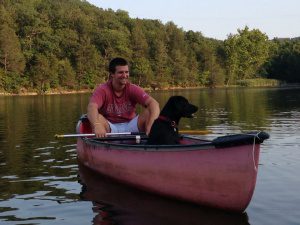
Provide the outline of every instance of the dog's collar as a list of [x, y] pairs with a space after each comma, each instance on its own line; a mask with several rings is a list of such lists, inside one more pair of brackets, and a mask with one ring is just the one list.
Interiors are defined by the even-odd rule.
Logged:
[[170, 119], [167, 117], [160, 115], [159, 115], [158, 119], [161, 119], [159, 120], [170, 122], [171, 126], [175, 128], [177, 127], [177, 125], [175, 121]]

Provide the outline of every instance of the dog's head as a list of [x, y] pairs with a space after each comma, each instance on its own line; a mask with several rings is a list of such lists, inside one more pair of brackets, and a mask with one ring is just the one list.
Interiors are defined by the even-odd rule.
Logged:
[[170, 97], [166, 104], [163, 108], [161, 114], [173, 119], [178, 120], [182, 117], [192, 118], [194, 113], [198, 110], [198, 107], [192, 104], [190, 104], [186, 98], [182, 96], [174, 96]]

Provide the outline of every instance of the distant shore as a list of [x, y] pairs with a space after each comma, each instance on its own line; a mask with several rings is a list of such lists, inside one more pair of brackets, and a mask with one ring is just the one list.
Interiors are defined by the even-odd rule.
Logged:
[[[49, 95], [62, 95], [75, 94], [92, 93], [93, 91], [92, 89], [74, 90], [61, 90], [53, 89], [48, 91], [40, 93], [41, 92], [35, 91], [31, 91], [23, 90], [18, 93], [10, 93], [2, 91], [0, 91], [0, 96], [28, 96]], [[210, 89], [213, 87], [195, 86], [197, 87], [179, 87], [175, 86], [177, 87], [168, 87], [155, 89], [151, 88], [142, 88], [145, 90], [150, 92], [155, 91], [179, 90], [184, 89]], [[287, 84], [277, 85], [271, 86], [273, 85], [251, 86], [247, 86], [249, 88], [264, 88], [268, 87], [269, 88], [274, 88], [278, 87], [283, 88], [300, 87], [300, 83], [297, 83], [293, 84]], [[221, 88], [242, 88], [246, 86], [234, 85], [229, 85], [231, 86], [217, 86], [212, 88], [216, 89]]]
[[[88, 93], [92, 93], [93, 91], [93, 89], [73, 90], [66, 90], [56, 89], [52, 89], [48, 91], [40, 93], [41, 92], [35, 91], [28, 91], [23, 89], [23, 90], [18, 93], [10, 93], [2, 91], [0, 91], [0, 96], [27, 96], [46, 95], [58, 95], [73, 94]], [[206, 87], [201, 86], [191, 87], [179, 87], [175, 86], [177, 87], [171, 87], [157, 88], [155, 89], [147, 87], [143, 87], [144, 90], [147, 91], [152, 92], [150, 91], [169, 90], [174, 90], [179, 89], [177, 90], [184, 89], [197, 89], [208, 88]]]
[[0, 96], [29, 96], [46, 95], [56, 95], [73, 94], [86, 93], [90, 93], [94, 90], [86, 89], [84, 90], [51, 90], [41, 93], [40, 93], [37, 91], [23, 91], [19, 93], [15, 93], [1, 92], [0, 90]]

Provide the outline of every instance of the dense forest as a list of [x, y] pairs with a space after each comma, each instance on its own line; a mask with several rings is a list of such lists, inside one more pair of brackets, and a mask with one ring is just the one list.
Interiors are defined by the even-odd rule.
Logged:
[[300, 38], [270, 40], [266, 34], [257, 29], [250, 30], [247, 26], [237, 30], [237, 34], [229, 34], [225, 41], [204, 37], [201, 32], [185, 31], [172, 22], [164, 24], [158, 20], [130, 18], [127, 12], [122, 10], [105, 10], [92, 5], [84, 0], [0, 0], [0, 92], [16, 93], [32, 91], [42, 93], [52, 90], [72, 90], [93, 89], [97, 83], [103, 82], [108, 78], [107, 65], [110, 59], [118, 56], [125, 57], [130, 62], [131, 70], [131, 78], [133, 82], [144, 87], [161, 88], [173, 86], [202, 86], [247, 85], [254, 80], [263, 81], [267, 84], [274, 82], [300, 83]]

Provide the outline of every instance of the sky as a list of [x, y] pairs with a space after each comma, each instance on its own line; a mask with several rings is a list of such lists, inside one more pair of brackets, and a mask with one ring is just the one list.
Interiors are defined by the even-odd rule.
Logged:
[[191, 30], [202, 33], [205, 37], [223, 40], [227, 38], [229, 34], [236, 34], [238, 29], [243, 29], [246, 25], [251, 29], [258, 29], [272, 39], [276, 37], [283, 38], [291, 38], [300, 36], [300, 0], [86, 0], [90, 3], [100, 8], [107, 9], [109, 8], [115, 11], [119, 9], [127, 11], [131, 18], [150, 19], [157, 19], [164, 23], [172, 21], [180, 28], [186, 31]]

